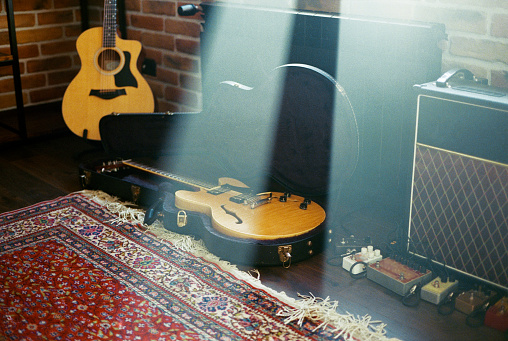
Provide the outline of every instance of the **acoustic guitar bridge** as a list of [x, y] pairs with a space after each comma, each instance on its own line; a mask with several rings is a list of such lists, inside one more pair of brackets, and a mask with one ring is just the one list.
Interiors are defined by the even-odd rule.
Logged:
[[109, 90], [100, 90], [92, 89], [89, 95], [99, 97], [99, 98], [108, 100], [109, 99], [113, 99], [120, 96], [125, 95], [126, 95], [126, 93], [125, 89]]

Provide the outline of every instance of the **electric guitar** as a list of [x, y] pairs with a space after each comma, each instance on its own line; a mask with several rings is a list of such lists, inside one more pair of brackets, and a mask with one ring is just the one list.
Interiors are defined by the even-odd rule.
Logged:
[[104, 6], [104, 26], [89, 29], [81, 34], [78, 38], [76, 44], [78, 54], [81, 60], [81, 68], [79, 72], [69, 85], [63, 97], [62, 110], [64, 120], [69, 129], [77, 135], [92, 140], [100, 140], [99, 121], [104, 116], [113, 113], [154, 112], [154, 100], [152, 92], [148, 84], [137, 69], [137, 62], [141, 49], [141, 44], [137, 41], [120, 39], [117, 34], [116, 13], [116, 0], [106, 0]]
[[253, 193], [251, 189], [239, 180], [228, 178], [220, 178], [218, 184], [210, 184], [166, 172], [129, 160], [111, 162], [110, 164], [98, 167], [97, 171], [102, 173], [121, 168], [129, 167], [160, 176], [182, 184], [189, 185], [196, 190], [179, 190], [175, 192], [175, 204], [178, 209], [188, 211], [202, 213], [210, 217], [215, 230], [225, 235], [236, 238], [263, 241], [285, 240], [305, 235], [311, 233], [324, 222], [326, 215], [324, 209], [318, 204], [300, 196], [277, 192]]

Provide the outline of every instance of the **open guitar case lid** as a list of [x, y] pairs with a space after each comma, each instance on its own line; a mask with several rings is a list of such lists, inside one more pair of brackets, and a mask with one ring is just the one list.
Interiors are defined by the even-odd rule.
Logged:
[[[265, 82], [254, 87], [230, 81], [220, 83], [208, 107], [199, 113], [119, 113], [103, 117], [99, 124], [102, 144], [111, 160], [101, 160], [95, 165], [83, 165], [80, 173], [88, 172], [88, 177], [82, 176], [84, 187], [101, 189], [128, 201], [135, 201], [141, 205], [163, 210], [165, 227], [177, 232], [178, 210], [174, 205], [174, 191], [180, 188], [162, 178], [122, 167], [108, 166], [108, 161], [122, 159], [137, 159], [158, 169], [207, 181], [214, 181], [225, 176], [237, 179], [256, 189], [275, 190], [312, 198], [326, 198], [351, 176], [358, 160], [358, 132], [355, 115], [345, 91], [330, 75], [315, 67], [299, 64], [288, 64], [275, 69]], [[188, 211], [190, 233], [204, 240], [206, 245], [220, 257], [233, 262], [257, 265], [274, 265], [282, 263], [276, 246], [290, 243], [293, 247], [293, 263], [310, 257], [308, 244], [314, 245], [313, 255], [321, 250], [323, 229], [317, 229], [313, 235], [298, 239], [263, 242], [258, 240], [241, 240], [223, 235], [213, 229], [209, 216]]]
[[[287, 64], [277, 68], [259, 85], [252, 87], [227, 80], [218, 84], [209, 106], [199, 113], [141, 113], [129, 114], [117, 113], [103, 117], [99, 124], [102, 144], [108, 155], [118, 158], [149, 158], [161, 160], [157, 164], [165, 170], [188, 173], [196, 173], [213, 181], [224, 176], [236, 178], [249, 184], [251, 179], [268, 176], [287, 190], [303, 196], [318, 197], [327, 195], [331, 186], [337, 186], [350, 178], [357, 166], [359, 141], [356, 119], [345, 90], [327, 73], [315, 67], [302, 64]], [[204, 168], [202, 173], [196, 168]]]

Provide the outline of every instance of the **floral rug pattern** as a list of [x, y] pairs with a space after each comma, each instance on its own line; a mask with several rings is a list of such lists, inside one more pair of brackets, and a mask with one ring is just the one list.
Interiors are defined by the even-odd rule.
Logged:
[[321, 328], [315, 331], [317, 324], [307, 321], [300, 326], [296, 323], [286, 323], [278, 313], [286, 307], [285, 303], [229, 273], [222, 270], [214, 264], [173, 247], [171, 243], [159, 240], [143, 232], [134, 224], [111, 222], [115, 217], [102, 206], [78, 192], [70, 195], [11, 212], [0, 214], [0, 295], [0, 336], [10, 340], [219, 340], [331, 340], [338, 336], [329, 328]]

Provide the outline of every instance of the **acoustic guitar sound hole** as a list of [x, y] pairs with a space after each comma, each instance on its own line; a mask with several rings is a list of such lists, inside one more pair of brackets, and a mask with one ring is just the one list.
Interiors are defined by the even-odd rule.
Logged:
[[97, 59], [97, 64], [100, 69], [105, 73], [114, 73], [122, 68], [123, 64], [123, 59], [119, 52], [112, 48], [108, 48], [103, 50], [98, 54]]

